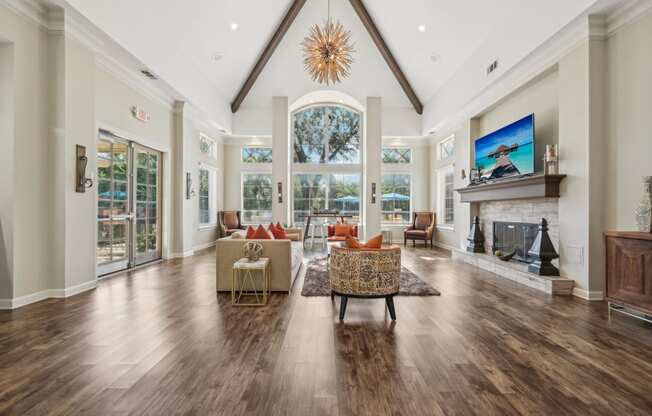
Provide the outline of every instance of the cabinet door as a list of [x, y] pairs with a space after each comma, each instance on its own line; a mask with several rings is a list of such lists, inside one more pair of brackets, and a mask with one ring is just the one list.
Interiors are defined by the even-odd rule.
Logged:
[[648, 311], [652, 311], [652, 241], [608, 237], [607, 242], [607, 296], [625, 303], [642, 308]]

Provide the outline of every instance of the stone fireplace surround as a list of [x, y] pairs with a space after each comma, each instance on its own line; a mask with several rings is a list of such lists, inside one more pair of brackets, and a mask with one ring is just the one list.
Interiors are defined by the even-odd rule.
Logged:
[[[485, 253], [470, 253], [460, 249], [453, 250], [453, 257], [494, 273], [500, 276], [542, 291], [551, 294], [571, 295], [574, 284], [573, 280], [561, 277], [549, 277], [541, 276], [528, 272], [526, 264], [515, 261], [505, 262], [492, 255], [493, 229], [493, 221], [528, 223], [539, 224], [542, 217], [548, 221], [550, 238], [557, 252], [559, 253], [559, 219], [558, 198], [532, 198], [530, 199], [522, 199], [476, 202], [472, 203], [472, 212], [477, 212], [485, 239]], [[559, 261], [554, 259], [553, 264], [559, 268]]]

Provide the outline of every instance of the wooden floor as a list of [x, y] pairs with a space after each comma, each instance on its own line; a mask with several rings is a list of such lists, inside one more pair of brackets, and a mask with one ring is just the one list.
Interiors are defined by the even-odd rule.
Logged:
[[393, 324], [385, 313], [383, 300], [350, 300], [345, 323], [337, 321], [337, 305], [328, 298], [301, 297], [302, 275], [292, 295], [275, 294], [266, 308], [231, 308], [229, 295], [215, 295], [213, 252], [207, 250], [192, 258], [160, 264], [102, 281], [97, 290], [64, 300], [49, 300], [11, 312], [0, 312], [0, 414], [25, 415], [58, 414], [125, 414], [148, 415], [187, 414], [261, 415], [513, 415], [652, 415], [652, 325], [616, 315], [609, 322], [605, 303], [587, 303], [571, 297], [550, 297], [464, 264], [451, 261], [448, 252], [409, 248], [404, 254], [404, 265], [442, 291], [442, 297], [400, 297], [396, 299], [398, 320]]

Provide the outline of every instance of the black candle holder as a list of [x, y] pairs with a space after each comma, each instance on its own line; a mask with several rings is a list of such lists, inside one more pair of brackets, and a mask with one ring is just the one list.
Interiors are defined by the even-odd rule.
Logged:
[[485, 239], [480, 226], [479, 217], [475, 215], [471, 229], [469, 235], [467, 239], [468, 242], [466, 250], [473, 253], [484, 253], [485, 249], [484, 245]]
[[550, 261], [559, 257], [549, 237], [547, 220], [542, 217], [538, 230], [538, 232], [528, 254], [528, 255], [535, 260], [528, 266], [528, 272], [543, 276], [559, 276], [559, 269], [552, 264]]

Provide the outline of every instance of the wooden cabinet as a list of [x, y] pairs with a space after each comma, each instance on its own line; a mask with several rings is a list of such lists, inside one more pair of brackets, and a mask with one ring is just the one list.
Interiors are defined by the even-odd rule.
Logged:
[[639, 310], [647, 314], [652, 314], [652, 234], [639, 232], [605, 232], [606, 258], [606, 297], [608, 301]]

